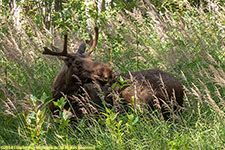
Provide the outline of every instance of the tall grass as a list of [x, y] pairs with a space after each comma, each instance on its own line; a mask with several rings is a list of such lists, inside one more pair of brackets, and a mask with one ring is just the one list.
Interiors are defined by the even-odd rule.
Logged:
[[[60, 43], [59, 37], [55, 38], [47, 29], [41, 29], [27, 17], [23, 18], [24, 24], [18, 32], [6, 13], [1, 16], [0, 49], [0, 100], [0, 125], [0, 145], [42, 145], [46, 146], [55, 145], [75, 145], [94, 146], [98, 149], [216, 149], [223, 149], [225, 145], [225, 70], [224, 15], [224, 8], [222, 4], [209, 2], [207, 8], [195, 8], [186, 3], [187, 10], [180, 14], [167, 11], [161, 15], [156, 12], [152, 5], [140, 2], [139, 7], [131, 12], [111, 12], [105, 16], [107, 21], [101, 23], [100, 39], [94, 57], [97, 61], [101, 61], [113, 66], [115, 73], [156, 68], [161, 69], [171, 73], [181, 80], [185, 88], [184, 109], [176, 121], [166, 122], [160, 119], [157, 113], [152, 113], [149, 118], [135, 110], [123, 115], [117, 114], [111, 110], [107, 110], [100, 119], [92, 119], [88, 115], [79, 123], [75, 125], [66, 124], [63, 128], [59, 128], [60, 125], [54, 122], [46, 106], [51, 97], [51, 87], [53, 80], [60, 68], [61, 62], [56, 59], [42, 56], [42, 47], [49, 44], [49, 42]], [[79, 41], [74, 41], [86, 35], [71, 32], [70, 48], [75, 50]], [[85, 119], [92, 120], [91, 125], [85, 123]]]

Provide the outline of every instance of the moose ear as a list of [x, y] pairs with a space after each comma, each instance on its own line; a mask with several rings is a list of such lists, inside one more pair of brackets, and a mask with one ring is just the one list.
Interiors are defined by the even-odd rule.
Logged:
[[81, 55], [85, 52], [86, 46], [85, 42], [82, 42], [77, 51], [77, 54], [81, 54]]
[[93, 44], [93, 38], [91, 34], [89, 34], [89, 36], [90, 40], [86, 40], [86, 44], [87, 44], [91, 47]]
[[86, 48], [86, 44], [87, 44], [91, 47], [93, 44], [93, 38], [91, 34], [89, 34], [89, 36], [90, 40], [86, 40], [85, 42], [83, 41], [80, 45], [77, 51], [77, 54], [83, 55], [85, 52]]

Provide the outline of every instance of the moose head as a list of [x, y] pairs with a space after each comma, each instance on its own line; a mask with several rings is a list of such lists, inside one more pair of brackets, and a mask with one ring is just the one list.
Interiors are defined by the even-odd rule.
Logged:
[[[95, 38], [94, 43], [91, 35], [89, 35], [91, 39], [89, 40], [91, 41], [82, 42], [77, 52], [75, 53], [68, 53], [67, 50], [67, 35], [68, 34], [64, 35], [64, 47], [62, 52], [58, 52], [52, 51], [48, 48], [44, 46], [44, 50], [43, 54], [61, 57], [64, 61], [69, 71], [67, 74], [67, 82], [71, 81], [68, 78], [75, 78], [79, 77], [82, 80], [90, 80], [88, 79], [95, 80], [101, 82], [107, 82], [112, 76], [112, 69], [105, 64], [103, 63], [93, 61], [90, 55], [93, 51], [97, 44], [98, 38], [98, 28], [96, 27], [94, 28], [95, 34]], [[91, 46], [89, 51], [85, 53], [86, 45], [87, 44]], [[53, 46], [52, 47], [53, 50], [60, 51], [59, 49]]]
[[[112, 69], [105, 64], [100, 62], [94, 62], [90, 56], [91, 54], [94, 50], [97, 44], [98, 38], [98, 27], [95, 27], [94, 30], [95, 37], [94, 42], [91, 35], [88, 36], [90, 36], [90, 40], [85, 42], [82, 42], [79, 47], [77, 51], [78, 52], [68, 53], [67, 48], [67, 40], [68, 36], [64, 34], [64, 43], [63, 50], [59, 50], [61, 49], [51, 46], [52, 50], [44, 46], [44, 50], [43, 54], [48, 55], [56, 56], [61, 58], [65, 63], [56, 77], [53, 84], [52, 93], [54, 100], [60, 99], [63, 95], [65, 95], [70, 96], [75, 95], [79, 92], [81, 87], [85, 84], [87, 84], [87, 85], [93, 81], [97, 82], [99, 85], [103, 85], [109, 81], [112, 77], [113, 76], [112, 71]], [[54, 111], [56, 108], [51, 101], [50, 106], [51, 111]], [[93, 101], [99, 105], [101, 103], [99, 98], [98, 98], [93, 100]], [[90, 47], [90, 50], [87, 52], [85, 52], [86, 46], [87, 43]], [[70, 105], [65, 106], [68, 108], [69, 106]]]

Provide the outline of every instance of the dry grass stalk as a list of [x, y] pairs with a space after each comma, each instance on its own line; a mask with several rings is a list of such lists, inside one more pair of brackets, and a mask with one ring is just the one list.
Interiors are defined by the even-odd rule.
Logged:
[[213, 97], [212, 99], [210, 92], [207, 88], [205, 89], [206, 95], [206, 99], [207, 97], [206, 102], [207, 103], [211, 106], [212, 106], [212, 107], [220, 116], [224, 116], [225, 115], [224, 111], [220, 109], [218, 105], [216, 103], [214, 99], [213, 101]]

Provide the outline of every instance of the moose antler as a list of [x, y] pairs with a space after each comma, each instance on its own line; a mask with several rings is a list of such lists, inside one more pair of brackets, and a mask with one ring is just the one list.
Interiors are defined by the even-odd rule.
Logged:
[[50, 50], [49, 48], [45, 47], [44, 46], [44, 50], [43, 54], [57, 56], [61, 56], [72, 57], [70, 56], [72, 55], [68, 54], [67, 49], [67, 39], [68, 35], [66, 33], [64, 36], [64, 47], [62, 52], [55, 52]]
[[[89, 51], [89, 52], [86, 53], [86, 55], [90, 55], [93, 51], [97, 44], [98, 38], [98, 27], [95, 27], [94, 30], [95, 34], [94, 32], [95, 36], [95, 39]], [[93, 39], [92, 41], [92, 36], [89, 35], [91, 39], [89, 42], [92, 43]]]
[[[90, 56], [90, 55], [93, 51], [97, 44], [98, 38], [98, 27], [95, 27], [94, 29], [95, 35], [95, 39], [93, 43], [93, 39], [91, 35], [89, 35], [90, 39], [89, 41], [86, 41], [88, 45], [92, 46], [91, 47], [89, 51], [90, 52], [88, 52], [84, 54], [83, 54], [85, 50], [86, 46], [86, 44], [84, 43], [81, 44], [78, 50], [78, 53], [83, 55]], [[44, 47], [44, 51], [43, 54], [57, 56], [63, 56], [73, 58], [73, 55], [69, 54], [68, 55], [67, 48], [67, 34], [65, 34], [64, 37], [64, 47], [62, 52], [55, 52], [54, 50], [59, 51], [59, 49], [53, 46], [52, 47], [53, 50], [52, 50], [48, 49], [50, 48]]]

